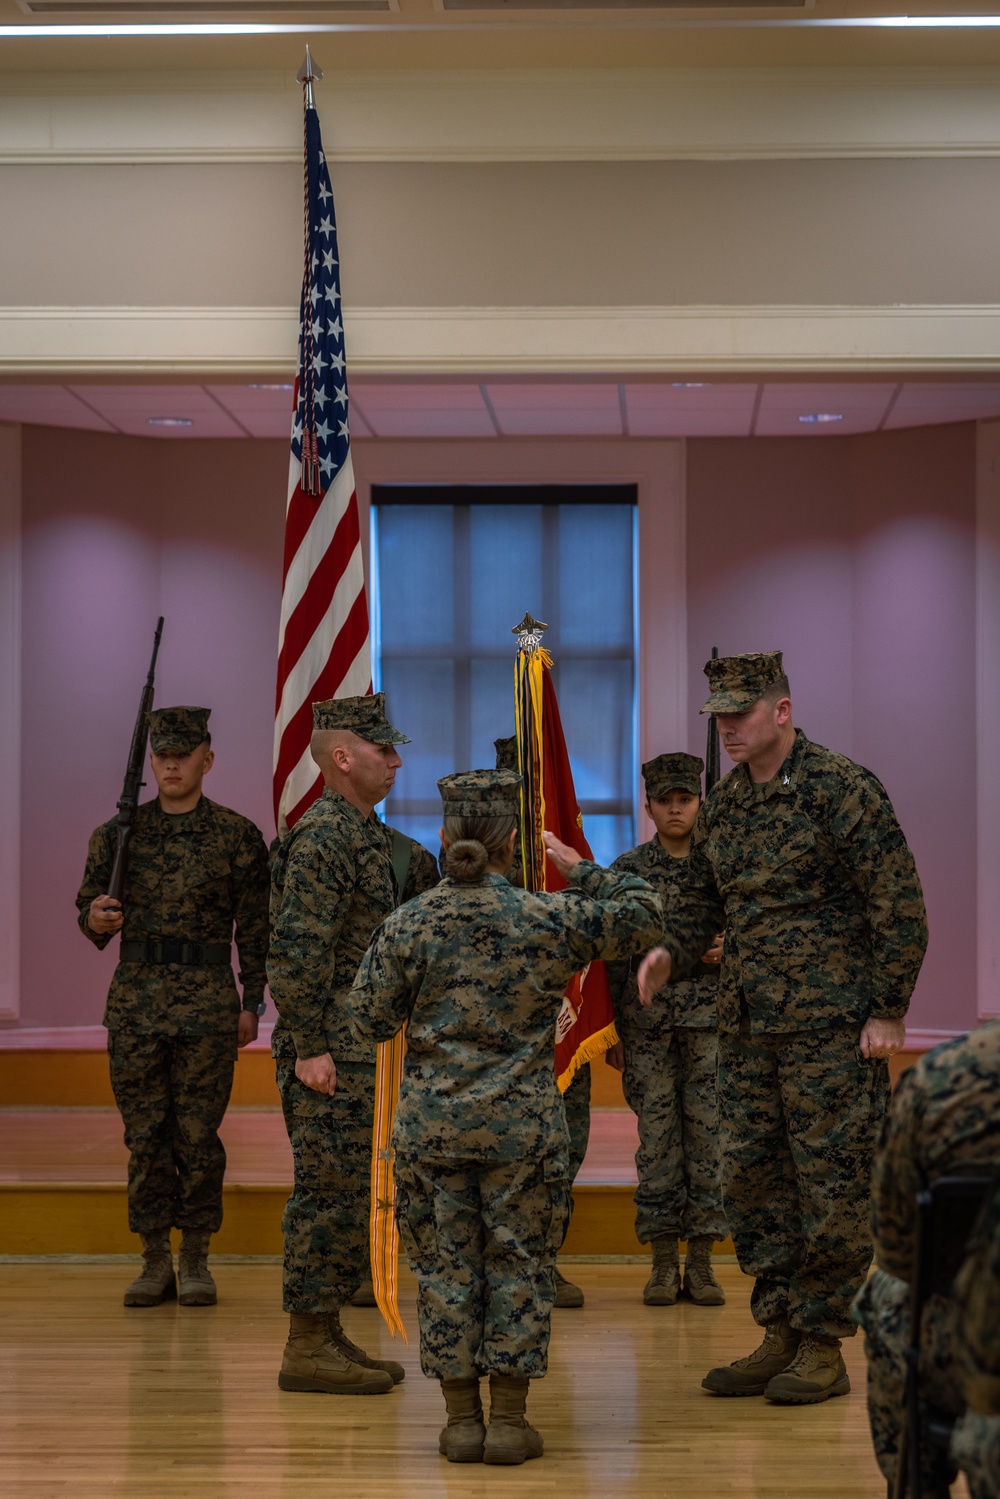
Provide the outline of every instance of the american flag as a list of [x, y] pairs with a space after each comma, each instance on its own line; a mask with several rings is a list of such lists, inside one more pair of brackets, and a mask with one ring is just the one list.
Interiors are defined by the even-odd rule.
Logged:
[[361, 695], [371, 690], [369, 627], [358, 511], [348, 433], [348, 399], [334, 202], [317, 116], [307, 84], [305, 116], [305, 259], [300, 314], [299, 362], [291, 443], [278, 665], [274, 755], [274, 806], [279, 833], [292, 826], [322, 790], [322, 781], [309, 753], [313, 702], [337, 696]]

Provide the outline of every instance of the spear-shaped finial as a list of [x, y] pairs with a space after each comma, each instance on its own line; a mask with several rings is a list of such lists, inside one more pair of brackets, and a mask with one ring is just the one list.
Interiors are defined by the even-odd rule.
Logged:
[[520, 650], [525, 651], [537, 650], [541, 644], [541, 634], [548, 628], [546, 624], [536, 619], [527, 611], [522, 621], [512, 629], [512, 633], [518, 636], [518, 645]]
[[324, 76], [323, 71], [314, 62], [311, 56], [310, 48], [307, 43], [304, 61], [297, 75], [297, 80], [305, 86], [305, 108], [314, 108], [312, 82], [322, 80]]

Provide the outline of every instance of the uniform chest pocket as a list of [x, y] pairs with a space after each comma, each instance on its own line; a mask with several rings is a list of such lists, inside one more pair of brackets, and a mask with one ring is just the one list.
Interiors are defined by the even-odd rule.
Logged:
[[231, 873], [229, 861], [222, 855], [215, 852], [207, 854], [197, 849], [190, 849], [178, 862], [178, 871], [185, 890], [200, 889], [210, 886], [220, 891], [228, 892]]
[[775, 871], [792, 864], [802, 865], [812, 863], [816, 847], [816, 835], [811, 827], [778, 827], [768, 830], [768, 835], [756, 846], [755, 853], [762, 867], [770, 871]]

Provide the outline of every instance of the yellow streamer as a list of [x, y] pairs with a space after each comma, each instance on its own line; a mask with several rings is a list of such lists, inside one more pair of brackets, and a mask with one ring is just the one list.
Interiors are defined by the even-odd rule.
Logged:
[[405, 1026], [394, 1037], [378, 1045], [371, 1173], [370, 1255], [373, 1286], [376, 1303], [392, 1335], [399, 1335], [408, 1342], [398, 1305], [398, 1240], [395, 1211], [394, 1154], [392, 1139], [395, 1112], [402, 1078], [405, 1049]]

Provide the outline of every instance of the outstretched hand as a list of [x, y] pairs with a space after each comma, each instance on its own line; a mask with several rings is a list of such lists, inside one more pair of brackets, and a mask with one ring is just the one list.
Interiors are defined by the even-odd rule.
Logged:
[[671, 954], [660, 946], [649, 951], [640, 964], [637, 977], [640, 1004], [646, 1007], [650, 1006], [656, 993], [666, 985], [670, 977], [672, 966]]
[[568, 878], [571, 872], [581, 860], [581, 856], [576, 849], [562, 842], [552, 832], [546, 831], [543, 834], [547, 855], [557, 870], [564, 878]]

